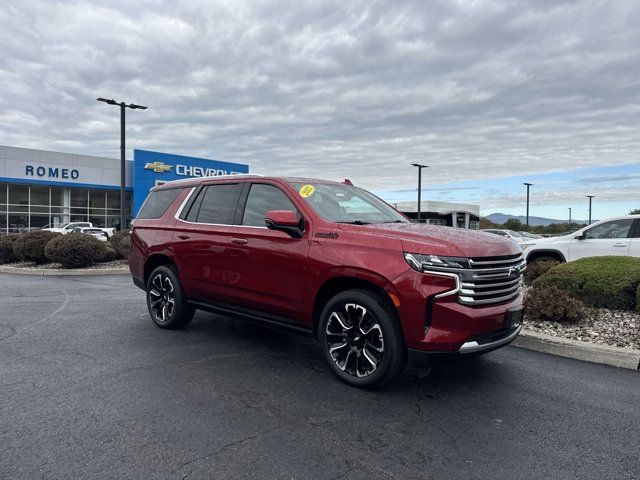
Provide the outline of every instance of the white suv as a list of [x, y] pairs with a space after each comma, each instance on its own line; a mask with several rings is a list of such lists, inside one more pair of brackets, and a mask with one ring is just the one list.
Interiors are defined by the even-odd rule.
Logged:
[[566, 262], [586, 257], [615, 255], [640, 257], [640, 215], [630, 215], [628, 216], [611, 218], [597, 222], [571, 234], [555, 237], [528, 241], [521, 245], [524, 251], [528, 262], [551, 260]]

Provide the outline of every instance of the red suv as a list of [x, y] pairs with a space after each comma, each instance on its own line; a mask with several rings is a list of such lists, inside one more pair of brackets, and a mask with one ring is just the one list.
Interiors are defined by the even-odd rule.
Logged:
[[341, 183], [305, 178], [278, 178], [247, 175], [178, 180], [154, 188], [140, 210], [132, 229], [129, 263], [134, 283], [146, 291], [148, 308], [153, 321], [161, 328], [176, 329], [188, 324], [197, 308], [243, 318], [275, 327], [310, 332], [317, 337], [328, 365], [339, 378], [358, 387], [377, 387], [390, 380], [403, 370], [409, 349], [437, 353], [470, 354], [489, 351], [508, 344], [519, 334], [523, 300], [522, 275], [525, 265], [521, 248], [513, 241], [490, 234], [452, 228], [416, 224], [372, 194], [347, 182]]

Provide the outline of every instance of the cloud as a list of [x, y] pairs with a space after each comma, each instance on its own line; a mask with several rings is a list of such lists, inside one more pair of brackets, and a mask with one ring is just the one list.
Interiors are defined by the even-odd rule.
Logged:
[[0, 5], [0, 86], [0, 143], [110, 156], [118, 156], [118, 111], [94, 100], [101, 95], [148, 105], [150, 110], [128, 113], [128, 146], [249, 163], [253, 172], [354, 179], [359, 185], [376, 190], [409, 189], [415, 185], [414, 161], [430, 165], [429, 176], [439, 183], [559, 171], [580, 167], [637, 163], [640, 146], [640, 81], [636, 73], [640, 54], [640, 7], [636, 2], [556, 1], [306, 1], [166, 1], [57, 2], [24, 0]]

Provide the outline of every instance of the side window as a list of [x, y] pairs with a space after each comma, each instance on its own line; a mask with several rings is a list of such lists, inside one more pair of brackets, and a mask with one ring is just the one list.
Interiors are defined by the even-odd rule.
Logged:
[[155, 219], [161, 217], [178, 196], [182, 189], [170, 189], [168, 190], [163, 190], [151, 191], [144, 202], [139, 211], [137, 217], [139, 219]]
[[202, 194], [202, 199], [197, 218], [197, 223], [223, 224], [228, 225], [233, 224], [239, 193], [241, 189], [241, 184], [215, 184], [206, 186]]
[[585, 231], [585, 239], [610, 239], [627, 238], [630, 230], [633, 223], [633, 219], [622, 219], [603, 223]]
[[265, 227], [265, 215], [267, 211], [274, 210], [291, 210], [297, 213], [297, 209], [288, 197], [278, 188], [272, 185], [255, 183], [251, 185], [243, 216], [242, 225], [249, 226], [256, 226]]

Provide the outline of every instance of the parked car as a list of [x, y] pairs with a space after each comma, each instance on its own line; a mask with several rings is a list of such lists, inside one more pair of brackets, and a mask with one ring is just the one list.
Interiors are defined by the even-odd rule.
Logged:
[[563, 262], [571, 261], [586, 257], [616, 255], [640, 257], [640, 215], [630, 215], [602, 220], [581, 229], [576, 232], [561, 236], [528, 241], [522, 245], [528, 262], [556, 260]]
[[86, 234], [91, 235], [102, 241], [108, 241], [109, 237], [107, 233], [101, 229], [97, 228], [75, 227], [70, 233], [82, 233]]
[[72, 232], [76, 228], [98, 228], [107, 234], [108, 237], [112, 236], [115, 230], [114, 228], [102, 228], [96, 227], [90, 222], [70, 222], [61, 225], [57, 227], [46, 227], [41, 229], [44, 230], [56, 232], [64, 234]]
[[520, 246], [507, 239], [466, 230], [415, 223], [372, 194], [353, 185], [320, 180], [239, 175], [174, 181], [153, 188], [133, 223], [129, 261], [134, 284], [145, 290], [149, 315], [158, 327], [172, 329], [183, 327], [191, 320], [197, 308], [258, 322], [271, 327], [315, 334], [320, 342], [322, 353], [331, 370], [344, 381], [358, 387], [377, 387], [394, 378], [405, 366], [408, 350], [459, 355], [483, 353], [506, 345], [520, 333], [522, 312], [522, 274], [525, 264]]
[[518, 243], [523, 243], [527, 241], [527, 237], [526, 237], [519, 232], [511, 230], [505, 229], [483, 229], [482, 232], [490, 233], [501, 236], [510, 238], [511, 239]]
[[533, 233], [525, 231], [519, 231], [516, 233], [518, 233], [527, 239], [533, 238], [534, 239], [544, 238], [543, 235]]

